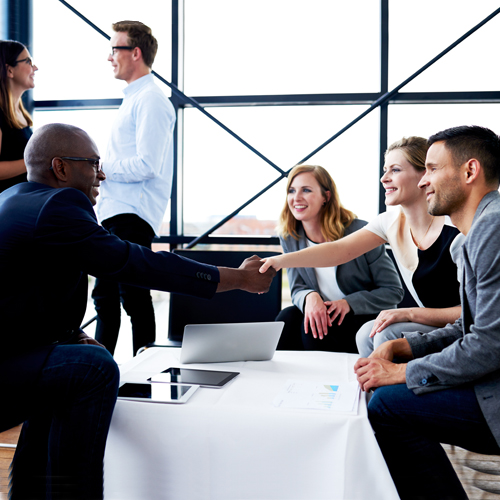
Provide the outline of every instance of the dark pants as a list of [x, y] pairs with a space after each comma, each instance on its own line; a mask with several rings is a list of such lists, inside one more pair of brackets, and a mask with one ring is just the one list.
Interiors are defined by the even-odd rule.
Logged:
[[[120, 302], [131, 319], [133, 338], [133, 351], [135, 355], [140, 348], [155, 341], [156, 333], [154, 310], [150, 290], [125, 284], [119, 283], [111, 279], [103, 278], [97, 278], [92, 295], [97, 314], [96, 339], [102, 344], [113, 354], [117, 343], [121, 320], [121, 313]], [[150, 225], [135, 214], [123, 214], [104, 220], [101, 225], [111, 233], [122, 239], [150, 248], [154, 233]]]
[[368, 406], [369, 418], [376, 437], [400, 496], [401, 500], [466, 500], [467, 496], [447, 456], [440, 443], [455, 445], [477, 453], [500, 455], [500, 449], [485, 420], [478, 404], [473, 388], [469, 386], [461, 386], [416, 396], [405, 384], [376, 388]]
[[[119, 370], [111, 355], [101, 347], [89, 345], [61, 345], [55, 347], [47, 358], [31, 398], [26, 398], [12, 408], [17, 421], [24, 423], [12, 465], [11, 500], [59, 499], [64, 500], [94, 500], [103, 498], [103, 462], [106, 440], [117, 395], [119, 379]], [[10, 408], [1, 410], [9, 412]]]
[[291, 306], [282, 310], [276, 318], [276, 321], [284, 321], [285, 325], [277, 348], [279, 350], [313, 350], [335, 352], [357, 353], [357, 349], [355, 340], [356, 334], [360, 327], [368, 321], [373, 319], [378, 315], [354, 315], [351, 310], [345, 317], [341, 325], [337, 324], [338, 320], [335, 320], [333, 326], [328, 328], [328, 334], [322, 339], [314, 338], [310, 329], [308, 334], [305, 333], [304, 324], [304, 314], [295, 306]]

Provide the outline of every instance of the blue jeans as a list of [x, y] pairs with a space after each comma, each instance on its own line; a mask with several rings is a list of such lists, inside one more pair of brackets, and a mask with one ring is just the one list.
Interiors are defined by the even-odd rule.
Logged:
[[416, 396], [405, 384], [376, 388], [368, 406], [369, 418], [390, 472], [402, 500], [466, 500], [467, 496], [447, 456], [440, 443], [452, 444], [482, 454], [500, 454], [500, 449], [489, 429], [479, 406], [472, 386], [462, 386]]
[[98, 346], [86, 345], [60, 345], [55, 347], [45, 362], [34, 392], [35, 396], [22, 418], [24, 423], [12, 465], [11, 499], [38, 499], [91, 500], [103, 498], [103, 460], [106, 440], [117, 395], [120, 371], [108, 351]]

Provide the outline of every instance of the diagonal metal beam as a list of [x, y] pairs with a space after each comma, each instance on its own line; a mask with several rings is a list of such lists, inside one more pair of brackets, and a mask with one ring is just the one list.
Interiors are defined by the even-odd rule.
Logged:
[[[378, 107], [388, 102], [398, 91], [409, 83], [475, 32], [500, 13], [500, 7], [475, 26], [414, 73], [407, 79], [390, 91], [385, 93], [380, 97], [366, 110], [309, 154], [296, 164], [300, 164], [305, 162], [329, 144]], [[262, 195], [288, 174], [293, 167], [287, 171], [266, 187], [258, 194], [235, 210], [203, 234], [191, 241], [186, 248], [191, 248], [201, 241], [239, 212], [258, 196]]]
[[[468, 31], [408, 78], [400, 84], [390, 91], [385, 93], [372, 103], [368, 109], [366, 110], [297, 163], [300, 164], [305, 162], [324, 148], [378, 107], [385, 104], [405, 86], [426, 70], [436, 62], [500, 13], [500, 8], [498, 8], [483, 20]], [[171, 88], [173, 92], [183, 100], [199, 110], [258, 156], [269, 164], [279, 172], [280, 176], [263, 189], [257, 194], [200, 236], [192, 240], [186, 247], [191, 248], [204, 239], [214, 231], [224, 224], [252, 202], [266, 192], [275, 185], [282, 179], [287, 176], [293, 167], [285, 172], [205, 110], [198, 102], [187, 96], [174, 85], [153, 71], [152, 73], [164, 83]], [[93, 28], [109, 40], [110, 37], [68, 3], [66, 0], [58, 0]]]
[[[243, 139], [208, 112], [196, 101], [192, 98], [185, 95], [177, 86], [163, 78], [163, 77], [154, 71], [151, 73], [169, 87], [177, 96], [197, 109], [214, 122], [258, 156], [274, 168], [281, 174], [284, 174], [283, 170]], [[64, 5], [100, 34], [110, 41], [111, 37], [93, 23], [65, 0], [58, 0]]]

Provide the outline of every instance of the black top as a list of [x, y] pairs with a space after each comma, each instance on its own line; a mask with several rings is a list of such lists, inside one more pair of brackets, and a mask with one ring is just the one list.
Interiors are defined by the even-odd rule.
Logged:
[[[23, 158], [24, 151], [27, 143], [33, 133], [30, 127], [27, 127], [20, 129], [9, 127], [6, 121], [4, 113], [0, 110], [0, 127], [2, 134], [0, 157], [0, 161], [15, 161]], [[27, 181], [27, 174], [24, 173], [17, 176], [7, 179], [0, 180], [0, 192], [18, 183]]]
[[459, 286], [457, 275], [457, 267], [451, 258], [450, 249], [451, 244], [459, 232], [455, 227], [444, 225], [440, 235], [431, 247], [423, 251], [419, 249], [418, 252], [419, 264], [412, 278], [413, 285], [424, 307], [437, 308], [444, 308], [460, 305]]

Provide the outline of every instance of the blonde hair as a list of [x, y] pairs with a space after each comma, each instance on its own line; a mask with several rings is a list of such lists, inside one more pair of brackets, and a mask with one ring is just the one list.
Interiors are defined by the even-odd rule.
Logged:
[[[308, 165], [297, 165], [291, 171], [288, 176], [286, 191], [288, 192], [295, 177], [300, 174], [306, 172], [312, 173], [320, 185], [321, 191], [326, 200], [319, 215], [322, 234], [326, 241], [334, 241], [343, 237], [345, 230], [357, 216], [352, 212], [342, 206], [334, 181], [326, 169], [320, 166]], [[291, 236], [298, 241], [299, 238], [297, 230], [298, 222], [293, 215], [286, 200], [279, 219], [278, 231], [281, 236], [285, 238]], [[330, 199], [327, 199], [327, 192], [330, 192]]]
[[417, 171], [421, 173], [425, 171], [425, 164], [427, 151], [429, 147], [427, 140], [421, 137], [415, 136], [411, 136], [409, 137], [405, 137], [391, 144], [386, 151], [384, 157], [386, 157], [392, 151], [397, 150], [401, 150], [407, 160]]

